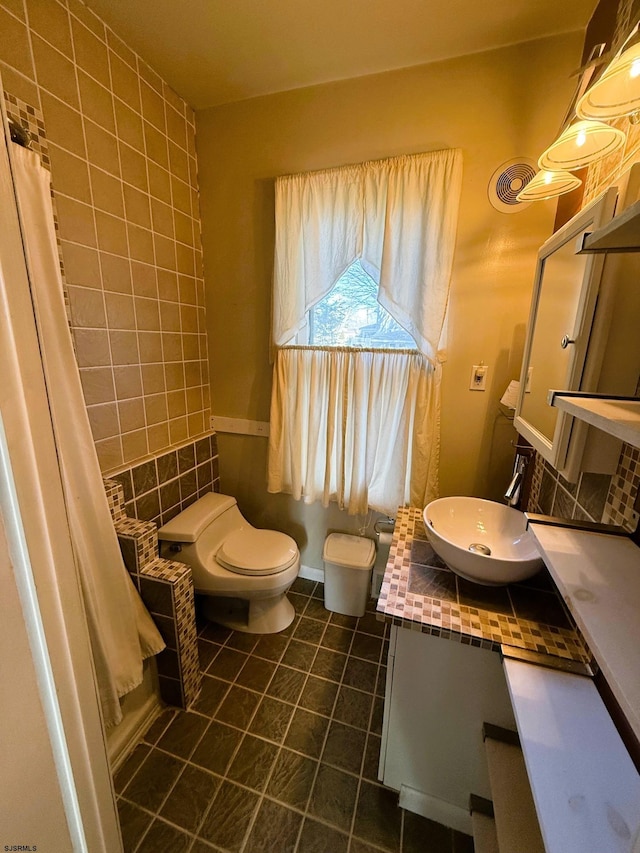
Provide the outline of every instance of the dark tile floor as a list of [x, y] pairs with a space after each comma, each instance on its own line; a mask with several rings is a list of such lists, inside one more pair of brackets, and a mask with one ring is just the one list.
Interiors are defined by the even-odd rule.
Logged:
[[116, 774], [115, 784], [126, 853], [209, 853], [213, 850], [245, 853], [374, 853], [381, 850], [393, 853], [473, 853], [472, 839], [399, 808], [397, 794], [378, 784], [377, 771], [381, 738], [388, 627], [376, 619], [373, 607], [359, 620], [326, 611], [323, 605], [323, 585], [298, 578], [289, 595], [296, 609], [296, 620], [286, 632], [262, 637], [233, 632], [208, 622], [200, 626], [199, 641], [204, 684], [200, 697], [189, 712], [166, 708]]

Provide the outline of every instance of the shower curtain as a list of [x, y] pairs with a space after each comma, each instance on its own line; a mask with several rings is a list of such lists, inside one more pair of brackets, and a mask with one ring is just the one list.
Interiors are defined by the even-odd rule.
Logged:
[[35, 152], [12, 145], [12, 165], [35, 316], [64, 491], [66, 508], [92, 648], [97, 683], [105, 726], [112, 726], [122, 719], [119, 698], [142, 683], [142, 660], [161, 651], [165, 644], [142, 602], [124, 565], [107, 501], [84, 400], [65, 309], [51, 202], [50, 176]]

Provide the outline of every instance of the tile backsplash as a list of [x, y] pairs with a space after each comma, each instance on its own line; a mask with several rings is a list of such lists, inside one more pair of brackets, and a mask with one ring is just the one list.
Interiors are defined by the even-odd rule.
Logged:
[[569, 483], [547, 462], [539, 454], [535, 454], [531, 463], [534, 467], [531, 490], [526, 508], [530, 511], [565, 519], [610, 523], [623, 526], [631, 532], [636, 526], [633, 507], [640, 482], [640, 451], [624, 443], [616, 473], [612, 475], [584, 472], [580, 474], [576, 484]]
[[79, 0], [0, 0], [0, 71], [8, 109], [23, 117], [36, 116], [51, 170], [63, 270], [66, 281], [71, 327], [91, 426], [103, 473], [110, 473], [209, 432], [210, 407], [194, 112], [158, 75]]
[[204, 494], [211, 491], [219, 491], [219, 471], [217, 437], [214, 433], [183, 445], [142, 463], [109, 475], [109, 480], [121, 484], [124, 494], [124, 509], [127, 516], [143, 521], [153, 522], [159, 526], [166, 523]]

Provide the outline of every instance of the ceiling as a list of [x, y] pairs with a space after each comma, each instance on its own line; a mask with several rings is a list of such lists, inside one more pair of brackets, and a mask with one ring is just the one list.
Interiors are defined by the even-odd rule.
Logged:
[[90, 7], [196, 109], [267, 94], [416, 65], [495, 48], [586, 27], [597, 0], [379, 0], [85, 0]]

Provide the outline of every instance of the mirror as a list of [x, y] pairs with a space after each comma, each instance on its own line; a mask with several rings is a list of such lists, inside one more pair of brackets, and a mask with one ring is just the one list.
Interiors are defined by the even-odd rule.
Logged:
[[523, 395], [520, 416], [536, 428], [549, 443], [553, 442], [559, 410], [547, 404], [548, 389], [565, 388], [566, 377], [571, 374], [571, 364], [575, 354], [575, 344], [569, 342], [574, 340], [576, 320], [587, 260], [587, 256], [575, 254], [574, 242], [570, 241], [558, 247], [556, 251], [541, 260], [540, 287], [535, 323], [531, 340], [531, 348], [527, 378], [527, 392]]
[[581, 428], [571, 417], [547, 404], [549, 390], [581, 390], [583, 371], [605, 258], [601, 255], [577, 255], [584, 234], [600, 227], [611, 219], [615, 207], [616, 189], [611, 189], [583, 210], [544, 243], [539, 252], [520, 381], [520, 389], [514, 424], [516, 428], [553, 467], [562, 471], [566, 466], [569, 442], [579, 444]]

